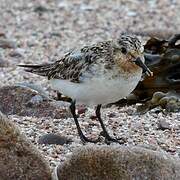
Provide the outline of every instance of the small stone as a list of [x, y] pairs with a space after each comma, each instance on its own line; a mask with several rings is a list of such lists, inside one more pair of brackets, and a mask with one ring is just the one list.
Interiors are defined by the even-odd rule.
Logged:
[[110, 112], [108, 115], [109, 118], [112, 118], [116, 116], [116, 113], [114, 112]]
[[165, 129], [171, 130], [170, 124], [164, 120], [159, 120], [157, 126], [158, 124], [158, 129], [163, 130], [167, 130]]
[[7, 61], [0, 57], [0, 67], [8, 67], [8, 63], [9, 64]]
[[132, 131], [137, 132], [141, 129], [143, 128], [141, 127], [143, 127], [141, 122], [136, 122], [131, 124], [131, 129]]
[[50, 32], [49, 36], [50, 35], [51, 38], [53, 36], [58, 37], [62, 37], [62, 34], [59, 32]]
[[89, 5], [84, 4], [83, 3], [80, 7], [81, 10], [86, 11], [91, 11], [95, 8], [94, 7]]
[[38, 45], [37, 41], [36, 41], [32, 39], [28, 41], [27, 40], [27, 44], [29, 47], [33, 47]]
[[91, 115], [90, 118], [92, 120], [96, 120], [97, 119], [96, 115]]
[[169, 112], [176, 112], [180, 111], [180, 106], [177, 100], [171, 100], [167, 103], [166, 108], [166, 110]]
[[58, 7], [61, 8], [68, 8], [69, 4], [67, 3], [69, 2], [61, 1], [58, 3]]
[[34, 8], [34, 12], [40, 13], [45, 12], [49, 11], [48, 10], [47, 8], [41, 5], [38, 6]]
[[176, 148], [172, 147], [169, 147], [167, 151], [167, 152], [174, 153], [176, 152]]
[[0, 37], [6, 37], [5, 33], [1, 31], [0, 32]]
[[39, 104], [44, 100], [42, 96], [40, 95], [36, 95], [34, 96], [33, 96], [29, 102], [30, 103], [35, 104]]
[[72, 142], [72, 140], [67, 138], [68, 137], [66, 137], [59, 135], [51, 133], [44, 135], [39, 138], [38, 143], [41, 144], [54, 144], [59, 145], [70, 144], [68, 143]]
[[79, 116], [80, 114], [84, 114], [87, 110], [88, 109], [84, 107], [80, 107], [79, 106], [78, 111]]
[[9, 48], [13, 48], [11, 49], [16, 48], [16, 46], [15, 42], [7, 39], [0, 39], [0, 48], [6, 49]]
[[137, 12], [133, 11], [130, 11], [126, 14], [131, 17], [137, 16]]
[[149, 131], [150, 127], [149, 129], [150, 126], [148, 125], [144, 125], [144, 129], [145, 131]]
[[24, 49], [18, 48], [14, 50], [9, 53], [9, 56], [19, 58], [24, 56]]
[[175, 125], [173, 128], [173, 130], [180, 130], [180, 125]]
[[153, 114], [156, 118], [158, 113], [159, 114], [161, 111], [162, 113], [162, 109], [159, 105], [158, 107], [152, 109], [148, 112], [155, 113]]

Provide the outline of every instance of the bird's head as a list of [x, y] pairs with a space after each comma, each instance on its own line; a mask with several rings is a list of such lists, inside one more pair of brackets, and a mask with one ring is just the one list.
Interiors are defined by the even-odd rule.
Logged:
[[147, 75], [151, 76], [152, 74], [152, 73], [149, 69], [144, 63], [144, 48], [141, 42], [136, 36], [130, 35], [121, 35], [119, 38], [114, 41], [114, 48], [113, 46], [114, 51], [114, 55], [116, 63], [118, 64], [120, 68], [126, 72], [135, 72], [140, 70], [140, 67]]

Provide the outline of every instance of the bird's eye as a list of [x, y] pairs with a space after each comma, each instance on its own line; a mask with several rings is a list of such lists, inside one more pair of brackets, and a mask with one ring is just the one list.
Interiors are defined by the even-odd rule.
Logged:
[[127, 53], [127, 49], [124, 47], [122, 47], [121, 50], [122, 53], [125, 54]]

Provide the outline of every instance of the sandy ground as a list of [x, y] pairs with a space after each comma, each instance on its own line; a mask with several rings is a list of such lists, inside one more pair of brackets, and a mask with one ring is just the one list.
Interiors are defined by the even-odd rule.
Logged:
[[[121, 32], [132, 31], [140, 32], [159, 29], [163, 31], [170, 31], [178, 33], [180, 30], [180, 1], [176, 0], [149, 0], [145, 1], [141, 0], [117, 0], [111, 1], [89, 0], [74, 0], [70, 1], [66, 0], [58, 1], [44, 0], [26, 0], [18, 0], [14, 1], [8, 0], [0, 0], [0, 39], [5, 39], [11, 44], [12, 48], [0, 48], [0, 60], [8, 65], [4, 67], [0, 67], [0, 86], [9, 85], [13, 85], [20, 82], [29, 82], [41, 85], [44, 89], [48, 91], [50, 86], [45, 78], [26, 73], [21, 69], [15, 66], [20, 63], [42, 63], [56, 60], [69, 50], [76, 47], [106, 39], [117, 37]], [[103, 117], [108, 128], [111, 134], [127, 139], [127, 144], [138, 144], [166, 151], [175, 156], [180, 158], [180, 113], [173, 113], [165, 114], [161, 112], [159, 113], [152, 111], [140, 116], [135, 114], [135, 106], [119, 108], [113, 105], [112, 107], [103, 109]], [[12, 118], [33, 143], [40, 149], [53, 168], [59, 161], [64, 161], [74, 148], [82, 145], [77, 135], [75, 124], [71, 118], [63, 119], [21, 117], [14, 115]], [[38, 145], [37, 141], [41, 135], [49, 132], [58, 133], [73, 138], [73, 143], [64, 146], [56, 145]], [[95, 137], [99, 134], [100, 128], [98, 123], [94, 120], [89, 119], [90, 115], [93, 114], [93, 109], [89, 108], [86, 114], [81, 115], [80, 120], [82, 127], [90, 137]], [[170, 125], [171, 129], [162, 131], [157, 129], [157, 124], [158, 120], [162, 120], [167, 121]]]

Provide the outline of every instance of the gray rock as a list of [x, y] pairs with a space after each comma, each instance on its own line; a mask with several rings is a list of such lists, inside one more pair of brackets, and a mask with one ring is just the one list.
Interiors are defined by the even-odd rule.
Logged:
[[15, 179], [22, 180], [28, 179], [37, 180], [39, 179], [44, 180], [50, 180], [51, 175], [49, 166], [48, 164], [41, 155], [38, 151], [27, 139], [23, 134], [21, 134], [19, 129], [4, 115], [0, 112], [0, 168], [0, 179], [3, 180], [11, 180]]
[[28, 100], [29, 105], [37, 105], [43, 102], [44, 98], [40, 95], [36, 94], [38, 95], [33, 96], [30, 100], [29, 102]]
[[128, 180], [147, 180], [151, 179], [156, 180], [169, 180], [171, 179], [176, 180], [180, 180], [180, 164], [179, 159], [175, 159], [167, 154], [162, 152], [155, 151], [144, 148], [129, 146], [131, 147], [117, 146], [91, 146], [83, 147], [76, 150], [68, 160], [58, 166], [55, 170], [53, 176], [54, 179], [65, 180], [69, 179], [72, 180], [79, 180], [77, 179], [86, 180], [121, 180], [119, 179]]
[[40, 13], [49, 11], [47, 8], [41, 5], [39, 5], [34, 8], [34, 12]]
[[171, 130], [170, 124], [164, 120], [159, 120], [157, 126], [158, 124], [158, 129], [163, 130], [167, 130], [165, 129]]
[[9, 53], [9, 56], [19, 58], [24, 57], [24, 54], [25, 50], [20, 48], [17, 48], [13, 50]]
[[14, 41], [3, 38], [1, 39], [0, 40], [0, 48], [6, 49], [9, 48], [16, 48], [16, 45]]
[[39, 144], [51, 144], [62, 145], [67, 144], [73, 141], [69, 139], [68, 138], [57, 134], [49, 133], [48, 134], [41, 136], [38, 141]]
[[0, 67], [8, 67], [9, 63], [4, 59], [1, 57], [0, 58]]

